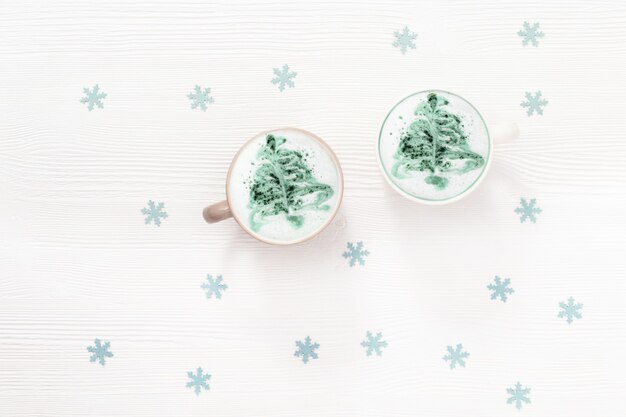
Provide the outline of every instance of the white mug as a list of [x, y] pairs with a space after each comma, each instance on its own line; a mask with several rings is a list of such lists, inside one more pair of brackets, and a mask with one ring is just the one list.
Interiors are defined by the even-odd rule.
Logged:
[[507, 141], [519, 136], [517, 125], [510, 123], [487, 126], [477, 109], [466, 100], [456, 94], [439, 90], [428, 90], [412, 94], [402, 100], [393, 107], [383, 122], [378, 139], [377, 152], [379, 166], [387, 182], [399, 193], [410, 200], [425, 204], [436, 205], [452, 203], [468, 195], [477, 188], [488, 172], [493, 156], [493, 142]]

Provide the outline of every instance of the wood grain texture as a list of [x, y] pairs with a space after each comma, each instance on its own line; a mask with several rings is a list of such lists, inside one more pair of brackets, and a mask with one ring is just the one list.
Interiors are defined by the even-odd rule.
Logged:
[[[506, 389], [519, 381], [531, 388], [532, 403], [521, 411], [526, 416], [624, 416], [626, 408], [621, 398], [626, 381], [622, 358], [626, 342], [625, 269], [626, 109], [626, 4], [622, 1], [358, 1], [354, 0], [272, 1], [15, 1], [0, 1], [0, 416], [22, 417], [125, 416], [372, 416], [495, 417], [519, 413], [506, 402]], [[335, 222], [315, 240], [294, 247], [278, 248], [257, 243], [231, 221], [209, 226], [200, 218], [203, 206], [224, 198], [224, 181], [231, 158], [244, 141], [261, 130], [297, 125], [326, 139], [342, 161], [346, 183], [344, 203]], [[381, 124], [389, 109], [406, 94], [433, 87], [457, 92], [478, 107], [489, 122], [517, 122], [522, 133], [518, 141], [496, 144], [493, 169], [476, 193], [451, 206], [425, 207], [408, 202], [388, 188], [378, 170], [374, 147]], [[320, 359], [305, 366], [293, 356], [294, 342], [308, 335], [321, 344]], [[363, 240], [371, 253], [365, 267], [349, 268], [342, 256], [346, 242]], [[506, 304], [490, 301], [486, 287], [495, 275], [511, 278], [515, 292]], [[186, 372], [200, 366], [211, 374], [211, 390], [197, 397], [185, 387]], [[513, 211], [521, 197], [536, 198], [543, 211], [536, 224], [521, 224]], [[389, 345], [382, 357], [366, 357], [359, 343], [368, 331], [382, 331]], [[144, 224], [140, 211], [148, 200], [164, 201], [169, 216], [159, 228]], [[550, 101], [543, 116], [528, 117], [520, 106], [525, 91], [538, 90]], [[538, 21], [546, 34], [538, 48], [522, 46], [516, 33], [525, 21]], [[86, 347], [97, 337], [111, 342], [114, 355], [104, 367], [89, 362]], [[583, 318], [569, 326], [557, 317], [558, 303], [571, 296], [584, 303]], [[221, 300], [207, 300], [199, 286], [207, 274], [222, 274], [229, 288]], [[451, 371], [442, 360], [446, 346], [461, 343], [471, 354], [466, 368]], [[83, 88], [97, 84], [108, 94], [103, 109], [89, 112], [79, 103]], [[295, 88], [280, 92], [270, 83], [272, 69], [286, 63], [297, 73]], [[187, 95], [196, 84], [210, 88], [215, 101], [206, 112], [190, 110]], [[418, 33], [417, 48], [404, 55], [391, 46], [394, 32], [406, 25]]]

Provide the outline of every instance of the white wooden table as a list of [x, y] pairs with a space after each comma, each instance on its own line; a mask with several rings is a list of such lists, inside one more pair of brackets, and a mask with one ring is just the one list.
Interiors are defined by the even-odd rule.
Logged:
[[[478, 416], [625, 416], [625, 324], [626, 100], [626, 3], [622, 1], [291, 1], [41, 1], [7, 0], [0, 2], [0, 417], [128, 416]], [[258, 131], [283, 126], [298, 126], [320, 135], [337, 151], [346, 175], [345, 200], [337, 220], [320, 237], [304, 245], [282, 248], [263, 245], [244, 234], [233, 221], [207, 226], [199, 215], [204, 205], [224, 198], [224, 180], [230, 159], [242, 143]], [[498, 145], [490, 175], [473, 195], [448, 207], [424, 207], [395, 195], [378, 172], [374, 149], [381, 122], [394, 103], [412, 92], [433, 88], [454, 91], [475, 104], [489, 121], [511, 121], [519, 124], [522, 136], [515, 142]], [[549, 102], [542, 116], [528, 116], [520, 105], [526, 92], [539, 90]], [[538, 47], [524, 46], [517, 33], [524, 21], [539, 22], [545, 35]], [[306, 364], [294, 356], [295, 342], [308, 336], [320, 345], [319, 358]], [[359, 241], [371, 252], [363, 266], [350, 267], [342, 256], [348, 242]], [[381, 332], [388, 343], [381, 356], [368, 357], [360, 344], [367, 331]], [[543, 211], [534, 223], [521, 223], [515, 211], [521, 197], [535, 199]], [[168, 216], [159, 227], [145, 223], [140, 210], [151, 200], [164, 203]], [[505, 303], [491, 299], [487, 286], [497, 276], [509, 278], [515, 291]], [[207, 299], [200, 287], [207, 274], [223, 276], [228, 288], [219, 299]], [[443, 358], [447, 346], [459, 343], [470, 353], [465, 367], [451, 370]], [[571, 296], [583, 303], [582, 318], [569, 323], [558, 317], [559, 303]], [[187, 94], [197, 85], [210, 89], [214, 101], [205, 111], [191, 109]], [[199, 367], [211, 375], [209, 390], [196, 395], [187, 386], [187, 373]], [[271, 82], [274, 69], [286, 64], [296, 73], [295, 86], [281, 92]], [[97, 84], [106, 95], [103, 108], [90, 111], [80, 101], [84, 89]], [[418, 35], [415, 48], [403, 54], [391, 42], [405, 25]], [[505, 391], [519, 382], [530, 389], [530, 402], [517, 411]], [[111, 342], [106, 366], [88, 361], [95, 338]]]

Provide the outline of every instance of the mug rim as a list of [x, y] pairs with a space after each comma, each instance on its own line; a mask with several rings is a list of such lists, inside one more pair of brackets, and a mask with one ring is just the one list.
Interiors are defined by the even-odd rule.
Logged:
[[[321, 233], [334, 219], [339, 211], [343, 199], [344, 185], [343, 171], [338, 158], [332, 149], [323, 139], [309, 131], [304, 129], [287, 126], [262, 131], [254, 135], [242, 145], [232, 159], [228, 171], [226, 179], [226, 199], [233, 218], [246, 233], [259, 241], [270, 244], [280, 246], [286, 246], [298, 244], [312, 239]], [[230, 190], [229, 192], [231, 176], [234, 166], [243, 151], [258, 137], [262, 135], [266, 135], [281, 130], [293, 130], [303, 133], [317, 142], [328, 154], [331, 158], [338, 172], [338, 180], [339, 190], [337, 198], [337, 202], [333, 211], [324, 223], [313, 233], [297, 240], [285, 242], [283, 241], [265, 238], [259, 234], [252, 231], [232, 208]]]
[[[433, 89], [419, 91], [408, 95], [397, 102], [388, 112], [384, 119], [380, 129], [376, 146], [377, 158], [379, 168], [382, 172], [383, 176], [389, 185], [402, 196], [412, 201], [427, 205], [443, 205], [455, 202], [465, 197], [473, 192], [483, 180], [491, 165], [493, 153], [493, 140], [489, 131], [489, 127], [481, 113], [473, 104], [462, 96], [446, 90]], [[483, 169], [480, 174], [469, 187], [462, 192], [449, 198], [438, 200], [423, 198], [412, 194], [404, 190], [391, 179], [385, 168], [381, 154], [381, 145], [383, 130], [387, 121], [395, 109], [401, 104], [408, 99], [419, 94], [430, 93], [442, 93], [459, 98], [467, 103], [478, 115], [487, 133], [488, 145], [487, 160]]]

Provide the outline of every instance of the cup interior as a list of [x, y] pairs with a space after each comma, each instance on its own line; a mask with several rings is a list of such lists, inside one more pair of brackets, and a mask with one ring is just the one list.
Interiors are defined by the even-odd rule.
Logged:
[[260, 133], [244, 144], [234, 158], [229, 170], [226, 186], [227, 199], [233, 216], [243, 229], [257, 239], [267, 243], [282, 245], [295, 244], [309, 239], [315, 236], [330, 223], [338, 211], [343, 195], [343, 175], [338, 159], [332, 150], [322, 139], [311, 133], [301, 129], [291, 128], [283, 128]]
[[391, 186], [404, 196], [412, 200], [427, 204], [446, 204], [457, 200], [469, 194], [483, 179], [491, 162], [492, 146], [491, 139], [486, 123], [476, 108], [465, 99], [455, 94], [440, 90], [428, 90], [415, 93], [403, 99], [392, 108], [386, 117], [381, 128], [377, 145], [378, 161], [384, 176]]

